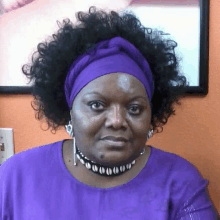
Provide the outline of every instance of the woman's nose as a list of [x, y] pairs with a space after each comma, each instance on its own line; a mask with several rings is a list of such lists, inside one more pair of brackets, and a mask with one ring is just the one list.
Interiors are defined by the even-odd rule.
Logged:
[[106, 123], [106, 127], [114, 127], [116, 129], [120, 129], [121, 127], [126, 128], [127, 128], [126, 115], [126, 113], [124, 109], [120, 106], [118, 105], [116, 105], [112, 107], [109, 111], [107, 117]]

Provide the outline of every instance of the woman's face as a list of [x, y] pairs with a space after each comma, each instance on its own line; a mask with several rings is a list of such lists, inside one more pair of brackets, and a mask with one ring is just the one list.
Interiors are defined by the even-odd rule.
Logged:
[[[151, 115], [151, 110], [149, 101], [143, 84], [137, 79], [131, 75], [123, 73], [114, 73], [102, 76], [92, 81], [88, 84], [79, 92], [74, 101], [72, 106], [71, 115], [74, 134], [76, 141], [76, 145], [83, 154], [91, 160], [97, 163], [108, 166], [114, 166], [131, 162], [139, 156], [145, 145], [147, 140], [147, 135], [150, 127]], [[123, 143], [119, 146], [106, 140], [102, 140], [105, 136], [124, 137], [129, 141]]]

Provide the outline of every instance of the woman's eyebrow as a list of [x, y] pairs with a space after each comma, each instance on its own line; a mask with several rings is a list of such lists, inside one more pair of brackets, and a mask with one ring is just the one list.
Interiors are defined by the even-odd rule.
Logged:
[[[146, 97], [142, 96], [138, 95], [140, 96], [136, 96], [129, 100], [130, 102], [136, 99], [140, 99], [139, 98], [146, 100], [144, 101], [147, 101]], [[98, 92], [90, 92], [92, 93], [88, 93], [83, 96], [86, 96], [92, 94], [96, 94], [102, 97], [105, 97], [103, 95]]]
[[147, 102], [147, 101], [146, 97], [140, 96], [136, 96], [134, 97], [129, 101], [132, 101], [136, 99], [142, 98], [143, 99]]
[[89, 93], [85, 93], [87, 94], [83, 95], [83, 98], [85, 98], [89, 95], [96, 94], [94, 95], [98, 95], [104, 98], [104, 97], [101, 93], [95, 92], [91, 92]]
[[84, 96], [92, 94], [96, 94], [102, 96], [100, 93], [96, 92], [89, 92], [91, 93], [86, 93]]

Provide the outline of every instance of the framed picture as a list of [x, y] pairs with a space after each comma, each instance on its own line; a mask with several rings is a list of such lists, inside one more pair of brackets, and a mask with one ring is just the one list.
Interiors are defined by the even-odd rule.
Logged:
[[[209, 52], [208, 48], [209, 44], [209, 1], [205, 0], [140, 0], [135, 1], [123, 10], [134, 12], [144, 26], [149, 28], [161, 30], [165, 38], [167, 37], [177, 42], [178, 46], [175, 48], [175, 52], [181, 57], [181, 74], [185, 75], [190, 86], [186, 93], [196, 95], [206, 95], [208, 92], [208, 70]], [[36, 50], [37, 44], [45, 40], [45, 38], [50, 35], [47, 31], [47, 27], [37, 27], [36, 19], [24, 20], [20, 19], [20, 27], [13, 16], [11, 11], [6, 17], [0, 18], [0, 29], [6, 31], [0, 37], [0, 55], [1, 59], [0, 66], [0, 93], [31, 94], [31, 86], [28, 82], [21, 69], [24, 64], [29, 64], [32, 55]], [[57, 31], [56, 20], [60, 20], [57, 18], [54, 22], [54, 29], [51, 34]], [[15, 16], [18, 16], [22, 9], [18, 9]], [[46, 32], [46, 37], [43, 33]]]
[[187, 94], [200, 95], [208, 95], [208, 70], [209, 52], [208, 48], [209, 44], [209, 1], [205, 0], [137, 0], [137, 4], [134, 4], [128, 8], [128, 11], [132, 11], [140, 20], [143, 26], [150, 28], [156, 29], [161, 32], [164, 38], [173, 40], [177, 43], [177, 47], [175, 49], [175, 54], [177, 54], [181, 60], [180, 63], [180, 74], [186, 76], [189, 86], [186, 92]]

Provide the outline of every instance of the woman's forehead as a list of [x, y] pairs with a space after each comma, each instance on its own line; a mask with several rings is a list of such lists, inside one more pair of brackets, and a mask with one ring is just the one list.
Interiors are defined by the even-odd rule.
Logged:
[[129, 94], [140, 94], [145, 95], [146, 93], [144, 86], [138, 79], [131, 75], [126, 73], [112, 73], [97, 78], [89, 83], [84, 87], [82, 92], [85, 94], [87, 93], [96, 92], [101, 92], [109, 94], [109, 92], [117, 92]]

